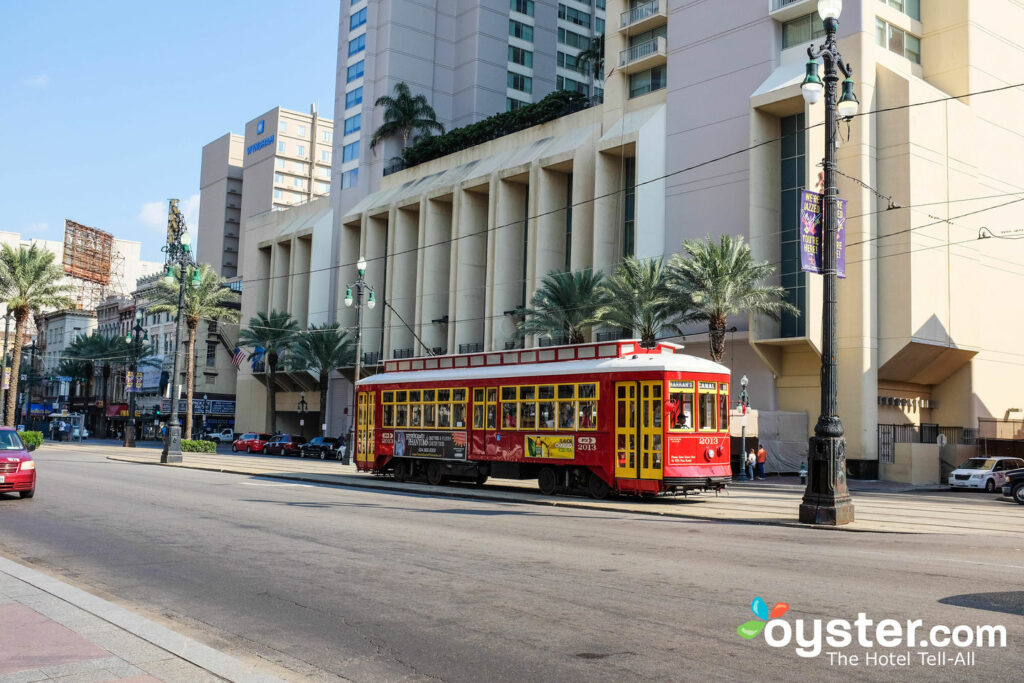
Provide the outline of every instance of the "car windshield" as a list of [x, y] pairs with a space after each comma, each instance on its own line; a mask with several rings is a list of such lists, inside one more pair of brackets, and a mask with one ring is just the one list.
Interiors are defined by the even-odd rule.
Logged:
[[960, 465], [958, 469], [969, 470], [993, 470], [996, 461], [992, 459], [972, 458]]
[[16, 450], [14, 451], [24, 450], [24, 446], [16, 432], [5, 430], [0, 432], [0, 450], [9, 451]]

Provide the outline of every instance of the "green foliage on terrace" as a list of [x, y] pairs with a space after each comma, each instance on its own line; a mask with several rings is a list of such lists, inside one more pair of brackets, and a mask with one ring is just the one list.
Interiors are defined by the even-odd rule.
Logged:
[[421, 137], [401, 153], [405, 167], [411, 167], [438, 158], [550, 121], [580, 110], [586, 106], [587, 98], [579, 92], [554, 91], [538, 102], [521, 107], [512, 111], [498, 113], [480, 121], [436, 136], [430, 135]]

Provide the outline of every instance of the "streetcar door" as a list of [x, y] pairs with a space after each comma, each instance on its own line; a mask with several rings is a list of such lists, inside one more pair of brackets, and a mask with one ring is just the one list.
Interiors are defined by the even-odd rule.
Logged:
[[637, 456], [637, 393], [638, 383], [633, 381], [627, 382], [616, 382], [615, 387], [615, 477], [623, 479], [638, 479]]
[[369, 466], [375, 461], [375, 392], [362, 391], [358, 393], [355, 447], [355, 463], [361, 462]]
[[639, 466], [641, 479], [662, 479], [663, 430], [662, 426], [663, 410], [663, 381], [644, 381], [639, 383], [640, 390], [639, 413]]

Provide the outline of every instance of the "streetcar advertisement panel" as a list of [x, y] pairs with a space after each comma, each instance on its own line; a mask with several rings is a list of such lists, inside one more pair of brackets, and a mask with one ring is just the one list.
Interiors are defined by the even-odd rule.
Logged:
[[394, 457], [429, 457], [443, 459], [466, 459], [467, 433], [463, 431], [455, 432], [431, 431], [395, 431], [394, 436]]
[[574, 459], [574, 441], [572, 435], [526, 435], [526, 458]]

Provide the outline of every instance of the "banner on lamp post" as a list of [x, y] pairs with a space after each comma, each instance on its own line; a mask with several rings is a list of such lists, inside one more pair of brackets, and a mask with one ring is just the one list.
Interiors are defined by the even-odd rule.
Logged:
[[9, 390], [10, 388], [11, 368], [6, 368], [5, 366], [4, 370], [3, 381], [3, 390]]
[[[822, 274], [824, 264], [822, 210], [822, 194], [804, 189], [801, 194], [800, 217], [800, 237], [801, 269], [806, 272]], [[846, 200], [837, 199], [837, 208], [836, 265], [838, 278], [845, 278], [845, 254]]]
[[126, 392], [131, 392], [135, 391], [134, 380], [134, 371], [126, 371], [125, 382]]

